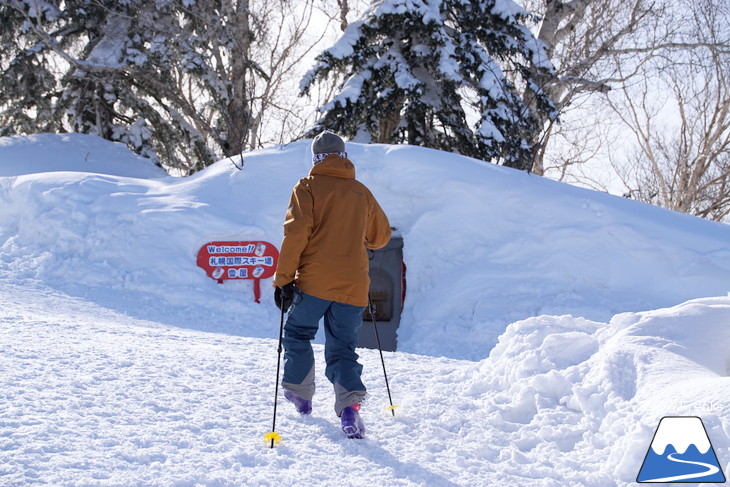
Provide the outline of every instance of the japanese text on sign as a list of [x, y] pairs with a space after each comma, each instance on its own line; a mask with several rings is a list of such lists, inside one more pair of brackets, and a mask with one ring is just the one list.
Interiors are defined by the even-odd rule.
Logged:
[[198, 252], [197, 264], [206, 271], [207, 276], [220, 281], [227, 279], [262, 279], [270, 277], [274, 274], [278, 258], [278, 251], [275, 246], [267, 242], [242, 242], [213, 242], [205, 244]]
[[253, 242], [245, 241], [236, 241], [232, 242], [211, 242], [201, 246], [197, 256], [197, 265], [206, 271], [207, 275], [221, 283], [225, 280], [242, 279], [254, 279], [254, 294], [256, 302], [260, 302], [260, 288], [259, 281], [272, 276], [275, 272], [279, 254], [277, 248], [268, 242], [257, 241]]

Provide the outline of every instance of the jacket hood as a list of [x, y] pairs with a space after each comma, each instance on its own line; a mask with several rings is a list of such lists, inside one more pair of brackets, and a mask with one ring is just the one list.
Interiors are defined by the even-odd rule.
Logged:
[[355, 168], [353, 163], [348, 159], [335, 154], [331, 154], [325, 158], [325, 159], [313, 166], [308, 175], [323, 175], [344, 178], [355, 179]]

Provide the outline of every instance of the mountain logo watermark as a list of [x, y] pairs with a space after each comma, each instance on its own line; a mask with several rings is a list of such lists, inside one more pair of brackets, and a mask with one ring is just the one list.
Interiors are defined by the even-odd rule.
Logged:
[[714, 483], [724, 483], [726, 479], [717, 459], [714, 449], [701, 419], [695, 416], [674, 416], [661, 418], [637, 478], [638, 483], [686, 483], [691, 482]]

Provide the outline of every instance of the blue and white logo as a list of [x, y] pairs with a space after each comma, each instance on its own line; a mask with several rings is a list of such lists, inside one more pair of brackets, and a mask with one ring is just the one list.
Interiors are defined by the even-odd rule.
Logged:
[[680, 483], [691, 482], [714, 483], [724, 483], [726, 480], [701, 419], [697, 417], [665, 417], [661, 419], [647, 453], [636, 481], [642, 483]]

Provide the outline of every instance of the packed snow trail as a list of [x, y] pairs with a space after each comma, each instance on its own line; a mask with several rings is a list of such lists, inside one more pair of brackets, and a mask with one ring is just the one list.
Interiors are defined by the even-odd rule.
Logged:
[[[312, 418], [302, 418], [287, 404], [281, 404], [278, 429], [285, 441], [272, 451], [260, 439], [270, 425], [276, 351], [276, 342], [183, 330], [135, 320], [78, 299], [69, 298], [49, 290], [3, 286], [0, 328], [3, 409], [0, 420], [2, 484], [105, 485], [337, 485], [363, 477], [385, 485], [460, 485], [448, 479], [464, 479], [464, 473], [448, 463], [424, 465], [419, 458], [420, 449], [429, 447], [424, 434], [430, 429], [406, 414], [395, 420], [384, 409], [388, 400], [379, 391], [378, 362], [372, 351], [363, 351], [366, 373], [373, 395], [367, 406], [368, 438], [359, 442], [346, 440], [332, 411], [328, 387], [321, 383]], [[450, 371], [459, 361], [436, 359], [428, 362]], [[405, 357], [410, 374], [421, 375], [414, 357]], [[396, 374], [404, 370], [392, 360]], [[440, 442], [450, 435], [438, 435]]]
[[[362, 408], [368, 432], [364, 440], [346, 440], [332, 411], [330, 386], [319, 376], [312, 417], [301, 417], [288, 402], [280, 404], [277, 429], [284, 441], [272, 450], [262, 438], [271, 425], [277, 340], [248, 338], [177, 328], [137, 319], [34, 283], [14, 281], [0, 287], [0, 485], [115, 486], [207, 485], [212, 486], [257, 485], [267, 486], [356, 484], [365, 478], [377, 485], [400, 486], [441, 485], [610, 486], [631, 484], [638, 471], [657, 416], [664, 414], [667, 398], [636, 400], [651, 383], [664, 379], [627, 357], [656, 354], [627, 343], [617, 355], [611, 342], [626, 334], [628, 317], [611, 326], [568, 317], [542, 317], [510, 326], [491, 358], [477, 362], [414, 355], [400, 352], [384, 354], [396, 402], [401, 405], [394, 419], [390, 412], [377, 350], [360, 350], [370, 396]], [[718, 407], [727, 408], [728, 379], [705, 374], [699, 383], [689, 375], [666, 389], [669, 396], [689, 387], [708, 387], [717, 394]], [[728, 417], [720, 412], [707, 420], [721, 462], [726, 461], [728, 437], [717, 435], [719, 418]], [[701, 320], [708, 321], [707, 307], [721, 305], [726, 320], [730, 298], [693, 305]], [[322, 364], [322, 346], [316, 345], [317, 361]], [[261, 324], [275, 335], [277, 324]], [[672, 367], [682, 360], [663, 358]], [[561, 345], [568, 341], [575, 345], [571, 351]]]
[[2, 484], [17, 485], [44, 483], [56, 485], [269, 485], [334, 485], [352, 477], [380, 479], [387, 485], [455, 485], [440, 470], [396, 458], [381, 436], [404, 438], [413, 419], [394, 420], [381, 411], [386, 404], [378, 393], [377, 363], [372, 353], [365, 353], [373, 395], [367, 416], [372, 438], [357, 442], [345, 440], [332, 409], [326, 387], [318, 393], [312, 418], [302, 418], [287, 404], [281, 404], [278, 429], [285, 441], [271, 452], [261, 438], [270, 425], [276, 354], [276, 342], [183, 330], [131, 319], [82, 300], [67, 298], [51, 291], [4, 286], [0, 327], [3, 409], [0, 421]]

